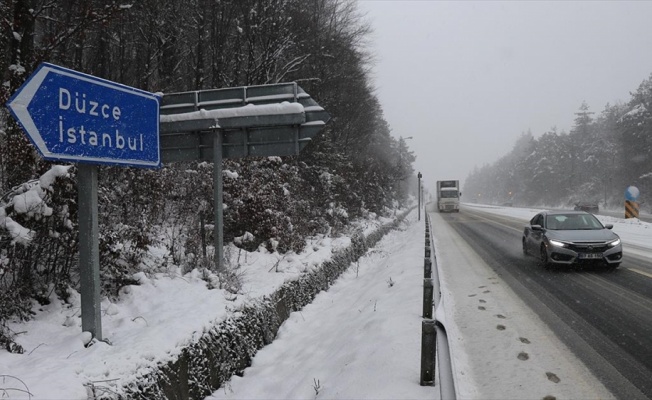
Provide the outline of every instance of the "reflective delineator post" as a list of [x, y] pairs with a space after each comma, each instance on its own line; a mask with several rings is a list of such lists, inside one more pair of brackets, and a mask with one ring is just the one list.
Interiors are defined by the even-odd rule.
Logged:
[[632, 218], [639, 218], [639, 204], [637, 201], [640, 194], [640, 190], [635, 186], [629, 186], [625, 191], [625, 219]]
[[420, 385], [423, 386], [431, 386], [435, 385], [435, 365], [436, 343], [436, 338], [435, 321], [431, 319], [422, 320], [422, 334], [421, 357], [421, 362]]
[[434, 291], [432, 278], [424, 278], [423, 305], [423, 318], [432, 318], [433, 301], [433, 297]]
[[626, 219], [633, 218], [639, 218], [639, 204], [638, 202], [626, 200], [625, 203], [625, 217]]

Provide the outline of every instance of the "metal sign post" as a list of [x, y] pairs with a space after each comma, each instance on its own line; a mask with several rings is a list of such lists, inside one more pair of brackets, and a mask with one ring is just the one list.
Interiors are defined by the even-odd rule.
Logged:
[[102, 340], [102, 326], [101, 322], [99, 262], [99, 233], [98, 222], [97, 167], [93, 165], [78, 164], [78, 196], [79, 246], [80, 288], [81, 293], [82, 331], [89, 331], [97, 340]]
[[222, 270], [224, 257], [223, 256], [223, 192], [222, 163], [223, 159], [222, 154], [222, 134], [219, 130], [215, 130], [214, 145], [213, 151], [214, 155], [213, 182], [214, 190], [214, 244], [215, 248], [214, 255], [215, 264], [218, 270]]
[[217, 89], [167, 94], [161, 99], [161, 150], [163, 162], [203, 160], [213, 162], [214, 203], [215, 217], [214, 229], [215, 265], [218, 270], [223, 269], [223, 222], [222, 159], [227, 158], [238, 158], [250, 156], [285, 156], [298, 154], [323, 127], [331, 117], [295, 83], [280, 83], [282, 84]]
[[159, 147], [159, 97], [147, 92], [43, 62], [9, 100], [7, 106], [42, 156], [48, 160], [78, 162], [79, 240], [79, 255], [82, 319], [82, 330], [90, 332], [97, 339], [102, 340], [102, 330], [100, 310], [99, 244], [97, 185], [97, 168], [94, 164], [146, 167], [159, 167], [161, 163]]

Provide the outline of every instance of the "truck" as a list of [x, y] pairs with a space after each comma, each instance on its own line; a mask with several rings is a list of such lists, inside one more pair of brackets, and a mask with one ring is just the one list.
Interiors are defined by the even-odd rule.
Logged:
[[437, 198], [437, 208], [439, 212], [459, 212], [459, 206], [461, 194], [459, 190], [459, 180], [443, 180], [437, 182], [436, 194]]

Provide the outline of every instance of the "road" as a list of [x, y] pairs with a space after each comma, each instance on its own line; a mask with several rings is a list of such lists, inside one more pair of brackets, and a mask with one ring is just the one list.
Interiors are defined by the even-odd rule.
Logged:
[[599, 268], [590, 268], [566, 270], [546, 270], [540, 267], [536, 259], [522, 255], [521, 242], [524, 220], [487, 213], [472, 207], [463, 207], [460, 213], [442, 214], [443, 219], [465, 239], [494, 271], [523, 299], [594, 374], [618, 398], [652, 398], [652, 299], [652, 263], [651, 259], [626, 255], [620, 268], [612, 272]]

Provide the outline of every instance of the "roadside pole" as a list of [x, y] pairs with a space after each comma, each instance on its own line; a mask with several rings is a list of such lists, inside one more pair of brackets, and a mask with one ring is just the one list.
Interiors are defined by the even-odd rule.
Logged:
[[421, 210], [421, 181], [422, 175], [420, 171], [417, 176], [418, 176], [418, 191], [417, 195], [418, 199], [418, 219], [420, 222]]
[[214, 192], [214, 218], [215, 222], [214, 231], [214, 244], [215, 248], [214, 255], [214, 260], [217, 271], [223, 270], [223, 220], [223, 180], [222, 176], [223, 172], [222, 167], [223, 156], [222, 151], [222, 133], [220, 129], [216, 129], [213, 142], [214, 146], [213, 150], [214, 162], [213, 176]]
[[77, 164], [78, 172], [78, 204], [79, 240], [79, 256], [82, 326], [82, 331], [90, 332], [95, 339], [102, 340], [101, 308], [99, 266], [99, 235], [98, 220], [97, 165]]

